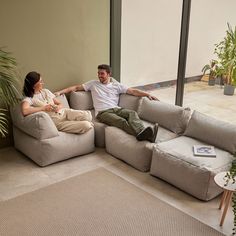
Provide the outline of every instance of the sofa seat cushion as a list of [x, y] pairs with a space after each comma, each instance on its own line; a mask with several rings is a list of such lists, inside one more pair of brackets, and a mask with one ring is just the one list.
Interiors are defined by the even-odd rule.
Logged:
[[93, 120], [95, 132], [95, 146], [98, 147], [104, 148], [106, 146], [105, 141], [105, 129], [107, 126], [106, 124], [102, 123], [95, 119], [96, 120]]
[[236, 125], [226, 122], [222, 121], [196, 111], [194, 111], [192, 115], [184, 135], [194, 138], [198, 139], [211, 145], [213, 145], [221, 148], [232, 153], [233, 155], [236, 151]]
[[98, 121], [95, 116], [95, 111], [93, 110], [95, 109], [91, 110], [92, 117], [93, 119], [92, 121], [94, 125], [95, 133], [95, 146], [98, 147], [104, 148], [105, 146], [105, 127], [107, 127], [107, 125]]
[[[147, 141], [137, 141], [136, 137], [128, 134], [124, 131], [120, 129], [115, 127], [107, 126], [105, 129], [105, 138], [106, 148], [107, 152], [131, 165], [135, 168], [141, 171], [149, 171], [151, 162], [152, 150], [154, 144]], [[170, 131], [162, 127], [159, 127], [158, 132], [157, 138], [157, 142], [169, 140], [176, 137], [177, 135]], [[144, 125], [147, 126], [154, 125], [148, 122], [144, 122]]]
[[107, 126], [105, 129], [105, 133], [106, 151], [115, 157], [129, 164], [135, 168], [141, 171], [149, 171], [151, 162], [152, 152], [152, 148], [154, 144], [149, 143], [151, 142], [143, 141], [137, 141], [135, 137], [131, 135], [127, 134], [127, 133], [120, 129], [115, 127]]
[[147, 98], [143, 98], [140, 106], [138, 110], [139, 117], [144, 120], [154, 123], [158, 123], [161, 126], [177, 134], [181, 134], [184, 132], [191, 114], [190, 109], [187, 108], [185, 109], [181, 107], [166, 103], [159, 101], [150, 100]]
[[168, 182], [190, 194], [194, 196], [199, 199], [207, 201], [215, 197], [223, 191], [215, 184], [214, 179], [215, 174], [229, 169], [230, 166], [233, 159], [233, 157], [230, 153], [215, 147], [217, 157], [213, 157], [193, 156], [193, 145], [205, 145], [207, 144], [197, 140], [186, 136], [182, 136], [175, 139], [169, 140], [169, 141], [157, 144], [154, 148], [153, 153], [150, 173]]
[[73, 157], [82, 155], [87, 154], [94, 151], [94, 129], [92, 129], [87, 132], [83, 134], [72, 134], [63, 132], [59, 132], [59, 135], [53, 138], [45, 139], [40, 141], [30, 136], [23, 132], [19, 129], [13, 125], [14, 142], [15, 148], [19, 150], [27, 156], [29, 157], [40, 166], [44, 166]]
[[[175, 138], [179, 136], [175, 133], [159, 125], [158, 130], [157, 136], [156, 143], [158, 143], [170, 140]], [[152, 126], [153, 128], [154, 124], [153, 123], [142, 120], [144, 124], [145, 127]]]

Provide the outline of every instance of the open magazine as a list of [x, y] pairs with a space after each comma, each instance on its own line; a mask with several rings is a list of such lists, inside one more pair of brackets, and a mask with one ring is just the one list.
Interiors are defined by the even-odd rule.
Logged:
[[216, 155], [215, 151], [214, 146], [200, 145], [194, 145], [193, 147], [193, 151], [195, 156], [201, 156], [212, 157], [216, 157]]

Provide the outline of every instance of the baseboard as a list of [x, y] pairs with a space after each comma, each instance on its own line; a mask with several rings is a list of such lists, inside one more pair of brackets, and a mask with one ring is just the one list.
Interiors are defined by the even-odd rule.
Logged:
[[[153, 90], [161, 88], [168, 87], [176, 85], [176, 81], [178, 80], [168, 80], [170, 81], [165, 81], [156, 83], [148, 84], [134, 87], [141, 90]], [[186, 77], [185, 79], [185, 83], [187, 83], [196, 81], [200, 81], [202, 77], [202, 75], [197, 75], [199, 76]]]

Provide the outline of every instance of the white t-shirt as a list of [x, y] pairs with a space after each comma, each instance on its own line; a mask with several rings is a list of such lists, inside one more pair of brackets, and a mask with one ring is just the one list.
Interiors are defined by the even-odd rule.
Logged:
[[95, 110], [95, 116], [100, 111], [106, 110], [112, 108], [118, 107], [119, 98], [119, 94], [124, 93], [126, 93], [128, 88], [127, 86], [121, 84], [115, 80], [112, 80], [112, 78], [111, 78], [111, 82], [107, 84], [104, 84], [99, 81], [95, 80], [90, 81], [84, 84], [83, 85], [84, 90], [87, 91], [91, 91], [94, 106]]
[[23, 102], [26, 101], [32, 106], [38, 107], [40, 106], [44, 106], [48, 104], [52, 104], [53, 105], [54, 103], [53, 98], [55, 98], [55, 95], [47, 89], [43, 89], [39, 92], [41, 93], [34, 94], [32, 98], [30, 97], [25, 97], [23, 100]]

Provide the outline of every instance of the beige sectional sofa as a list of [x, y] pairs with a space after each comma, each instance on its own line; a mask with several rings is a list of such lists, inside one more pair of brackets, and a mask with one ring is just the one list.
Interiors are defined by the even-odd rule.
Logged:
[[[22, 117], [16, 109], [12, 111], [14, 130], [15, 147], [33, 160], [39, 165], [44, 166], [71, 157], [85, 154], [94, 151], [94, 146], [106, 148], [108, 153], [141, 171], [150, 171], [150, 174], [162, 179], [196, 197], [202, 200], [210, 200], [219, 194], [222, 190], [214, 183], [213, 178], [216, 173], [229, 169], [233, 156], [232, 154], [236, 151], [236, 126], [231, 124], [214, 119], [195, 111], [191, 114], [191, 110], [157, 101], [151, 101], [146, 98], [140, 98], [125, 94], [120, 95], [119, 106], [137, 111], [140, 117], [146, 125], [153, 125], [158, 122], [159, 127], [156, 145], [146, 141], [137, 141], [136, 138], [115, 127], [110, 127], [99, 122], [94, 117], [94, 129], [83, 135], [67, 134], [56, 131], [51, 121], [42, 121], [49, 118], [46, 113], [41, 113], [33, 115], [33, 117], [41, 116], [40, 121], [29, 123], [30, 117]], [[74, 109], [89, 110], [94, 114], [92, 98], [90, 92], [71, 92], [69, 99], [70, 107]], [[217, 155], [215, 158], [197, 157], [193, 155], [192, 147], [197, 144], [207, 144], [214, 145]], [[48, 136], [51, 132], [55, 132], [54, 137]], [[37, 129], [40, 135], [35, 135]], [[48, 123], [45, 129], [44, 122]], [[61, 143], [59, 150], [55, 151]], [[61, 100], [66, 102], [65, 97]], [[32, 129], [33, 133], [28, 131]]]

